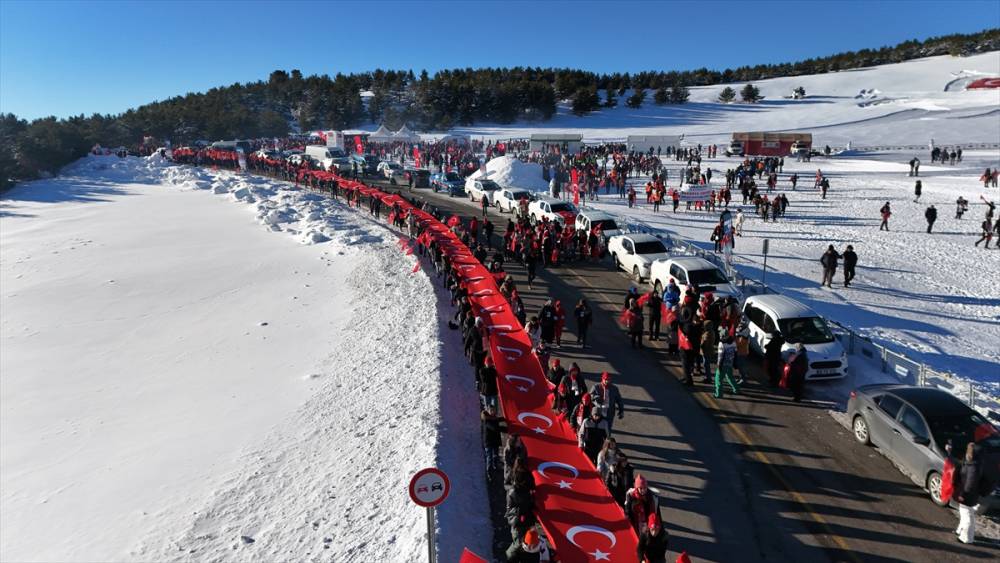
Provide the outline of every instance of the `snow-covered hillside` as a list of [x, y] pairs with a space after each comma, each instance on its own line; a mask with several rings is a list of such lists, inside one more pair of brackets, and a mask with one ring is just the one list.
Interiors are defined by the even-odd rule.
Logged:
[[[413, 561], [427, 552], [422, 512], [404, 494], [411, 473], [432, 464], [451, 471], [456, 487], [438, 514], [441, 527], [489, 529], [481, 460], [478, 425], [458, 423], [477, 418], [477, 398], [439, 319], [434, 286], [399, 249], [396, 236], [358, 212], [279, 182], [167, 165], [154, 159], [87, 157], [56, 178], [19, 186], [2, 199], [0, 282], [2, 288], [0, 446], [3, 559], [13, 561], [260, 560]], [[489, 539], [475, 532], [442, 535], [441, 555], [455, 560], [463, 542], [480, 552], [489, 552]]]
[[[691, 88], [690, 103], [676, 106], [655, 106], [650, 90], [643, 108], [633, 109], [625, 106], [624, 101], [630, 93], [618, 98], [619, 107], [597, 111], [583, 118], [573, 115], [567, 102], [560, 104], [557, 115], [550, 121], [538, 123], [480, 124], [455, 130], [469, 135], [502, 138], [518, 138], [534, 132], [582, 133], [585, 139], [620, 139], [629, 134], [684, 134], [691, 144], [726, 142], [733, 131], [801, 131], [814, 133], [814, 144], [821, 146], [904, 144], [927, 144], [932, 137], [938, 143], [1000, 143], [1000, 90], [952, 91], [955, 82], [967, 76], [1000, 76], [1000, 51], [967, 57], [941, 56], [876, 67], [800, 77], [777, 78], [754, 83], [766, 99], [757, 104], [720, 104], [716, 100], [724, 85]], [[799, 100], [786, 99], [798, 85], [806, 88], [807, 98]], [[873, 97], [857, 98], [862, 90], [877, 91]], [[744, 83], [731, 85], [738, 91]]]

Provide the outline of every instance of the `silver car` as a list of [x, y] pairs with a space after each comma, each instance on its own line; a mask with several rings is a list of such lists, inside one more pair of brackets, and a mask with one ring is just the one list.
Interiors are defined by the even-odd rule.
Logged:
[[[940, 496], [941, 476], [945, 455], [945, 446], [951, 442], [953, 457], [961, 458], [969, 442], [975, 440], [980, 446], [984, 473], [996, 477], [1000, 460], [1000, 434], [984, 417], [951, 394], [937, 388], [891, 385], [865, 385], [851, 392], [847, 410], [855, 439], [862, 444], [876, 446], [912, 479], [927, 490], [935, 503], [944, 506]], [[1000, 490], [994, 490], [992, 494], [981, 497], [980, 512], [986, 512], [1000, 508]]]

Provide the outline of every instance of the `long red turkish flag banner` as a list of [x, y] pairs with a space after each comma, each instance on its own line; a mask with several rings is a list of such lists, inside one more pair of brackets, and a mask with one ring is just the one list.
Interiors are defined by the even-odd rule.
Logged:
[[536, 515], [562, 562], [569, 563], [599, 561], [634, 561], [638, 539], [620, 506], [614, 501], [592, 463], [578, 446], [577, 438], [568, 421], [556, 415], [550, 406], [551, 387], [538, 360], [532, 351], [530, 341], [506, 300], [500, 293], [495, 278], [448, 227], [404, 199], [354, 181], [337, 176], [339, 188], [349, 191], [357, 190], [389, 202], [398, 203], [404, 213], [413, 215], [450, 258], [467, 288], [474, 313], [482, 318], [487, 329], [491, 353], [497, 370], [500, 399], [509, 431], [522, 437], [536, 481]]

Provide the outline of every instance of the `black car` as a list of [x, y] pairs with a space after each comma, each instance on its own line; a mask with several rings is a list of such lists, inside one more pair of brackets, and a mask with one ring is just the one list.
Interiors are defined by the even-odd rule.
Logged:
[[423, 169], [407, 169], [404, 174], [408, 184], [415, 188], [428, 188], [431, 186], [430, 179], [430, 171]]

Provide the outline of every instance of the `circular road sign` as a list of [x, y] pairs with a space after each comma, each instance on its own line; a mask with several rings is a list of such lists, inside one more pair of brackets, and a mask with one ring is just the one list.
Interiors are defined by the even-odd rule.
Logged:
[[436, 468], [426, 468], [416, 473], [411, 480], [409, 486], [409, 494], [414, 503], [423, 507], [433, 507], [442, 503], [447, 497], [450, 491], [450, 481], [444, 472]]

